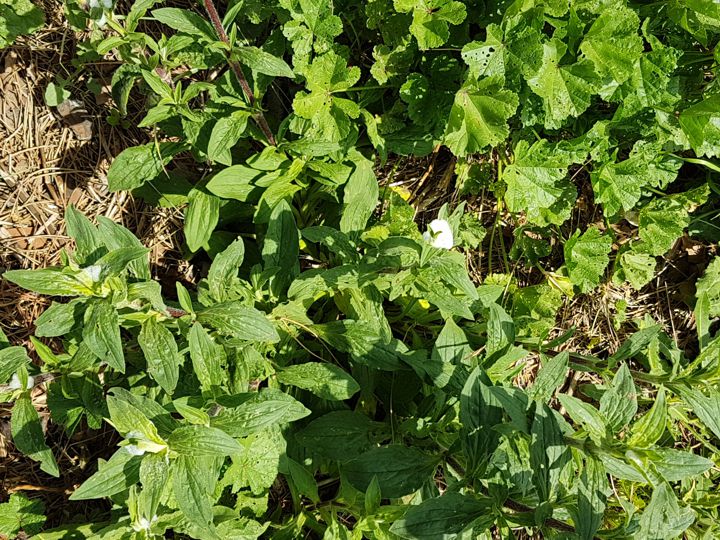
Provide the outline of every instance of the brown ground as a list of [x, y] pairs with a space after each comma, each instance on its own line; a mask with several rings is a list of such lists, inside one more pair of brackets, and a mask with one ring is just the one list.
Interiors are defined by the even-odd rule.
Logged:
[[[63, 223], [64, 210], [72, 203], [91, 218], [102, 215], [117, 221], [134, 231], [150, 249], [156, 275], [163, 277], [188, 277], [192, 271], [180, 256], [182, 211], [151, 208], [126, 193], [108, 193], [105, 174], [113, 157], [127, 147], [146, 140], [146, 132], [107, 124], [110, 105], [106, 90], [96, 95], [87, 88], [91, 77], [106, 89], [116, 64], [100, 61], [75, 78], [71, 88], [74, 97], [87, 109], [93, 132], [89, 140], [79, 140], [77, 133], [42, 99], [46, 86], [59, 75], [66, 77], [73, 73], [70, 61], [75, 54], [76, 34], [62, 22], [60, 5], [51, 0], [44, 0], [48, 23], [43, 30], [30, 37], [20, 38], [13, 47], [0, 51], [0, 270], [43, 267], [57, 263], [61, 248], [68, 242]], [[694, 348], [694, 323], [687, 303], [692, 300], [693, 285], [707, 259], [706, 248], [685, 242], [679, 244], [665, 263], [655, 281], [639, 293], [607, 283], [596, 294], [577, 297], [567, 301], [558, 318], [558, 333], [574, 324], [578, 331], [566, 346], [580, 352], [613, 352], [633, 328], [632, 321], [648, 316], [658, 322], [686, 348]], [[30, 496], [42, 496], [48, 506], [51, 523], [67, 522], [74, 515], [87, 517], [94, 512], [107, 510], [103, 504], [66, 506], [65, 492], [81, 481], [85, 464], [111, 452], [115, 442], [104, 432], [79, 431], [69, 440], [55, 425], [48, 428], [48, 439], [53, 441], [54, 451], [67, 475], [62, 480], [52, 479], [40, 472], [36, 464], [17, 454], [9, 441], [10, 406], [0, 404], [0, 502], [6, 501], [8, 494], [22, 489]], [[441, 152], [424, 160], [406, 160], [396, 163], [390, 179], [390, 165], [379, 172], [385, 180], [399, 181], [416, 194], [422, 194], [423, 218], [432, 216], [443, 202], [456, 199], [451, 159]], [[34, 320], [50, 302], [0, 280], [0, 327], [14, 344], [28, 345]], [[467, 255], [470, 268], [479, 280], [490, 272], [503, 272], [502, 243], [495, 239], [493, 254], [475, 253]], [[475, 197], [468, 204], [490, 228], [495, 221], [497, 203], [489, 197]], [[507, 246], [511, 245], [513, 221], [501, 215], [498, 230]], [[522, 283], [538, 283], [542, 277], [538, 270], [513, 269]], [[626, 322], [617, 323], [617, 301], [627, 301]], [[36, 395], [36, 404], [47, 420], [44, 394]], [[574, 223], [588, 223], [587, 215], [576, 215]], [[524, 374], [531, 379], [537, 362]]]

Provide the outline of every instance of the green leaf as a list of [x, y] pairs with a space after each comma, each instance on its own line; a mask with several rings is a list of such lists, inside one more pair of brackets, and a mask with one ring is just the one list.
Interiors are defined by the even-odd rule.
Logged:
[[273, 428], [254, 434], [240, 441], [243, 448], [242, 452], [232, 456], [232, 464], [223, 481], [227, 483], [233, 482], [233, 491], [248, 486], [253, 494], [261, 494], [266, 493], [268, 488], [276, 481], [280, 468], [281, 456], [286, 452], [286, 442], [279, 429]]
[[690, 452], [686, 452], [670, 448], [656, 448], [644, 452], [645, 457], [654, 464], [658, 472], [669, 482], [675, 482], [699, 477], [714, 466], [714, 462], [708, 459]]
[[715, 257], [707, 267], [702, 277], [697, 281], [696, 288], [696, 301], [695, 314], [701, 348], [705, 348], [710, 340], [710, 318], [715, 317], [720, 317], [720, 257]]
[[567, 179], [567, 169], [570, 163], [567, 156], [553, 150], [546, 140], [539, 141], [530, 146], [526, 141], [520, 140], [514, 150], [514, 160], [505, 170], [502, 178], [507, 184], [505, 199], [509, 210], [513, 212], [526, 212], [528, 220], [542, 226], [549, 224], [559, 225], [569, 218], [576, 196], [576, 190]]
[[632, 75], [634, 62], [639, 59], [643, 51], [643, 40], [638, 34], [640, 23], [638, 16], [634, 10], [621, 4], [617, 3], [606, 9], [603, 9], [585, 34], [580, 49], [593, 63], [600, 74], [607, 79], [611, 80], [613, 85], [624, 82]]
[[[142, 250], [146, 252], [144, 246], [134, 234], [124, 227], [102, 216], [97, 217], [99, 235], [102, 241], [107, 248], [112, 251], [116, 251], [122, 248], [132, 248], [136, 250]], [[127, 266], [131, 273], [141, 280], [150, 280], [151, 276], [148, 258], [141, 255], [129, 262]]]
[[557, 396], [560, 403], [566, 410], [571, 419], [582, 426], [589, 434], [592, 440], [597, 444], [601, 444], [606, 437], [608, 429], [606, 420], [602, 414], [593, 406], [573, 396], [561, 393]]
[[85, 299], [74, 299], [68, 303], [62, 304], [54, 301], [35, 321], [35, 335], [39, 337], [56, 337], [64, 335], [71, 331], [74, 326], [83, 320], [83, 314], [85, 303]]
[[246, 306], [239, 302], [226, 302], [206, 308], [197, 313], [197, 320], [204, 325], [208, 325], [215, 328], [222, 334], [232, 336], [238, 339], [251, 342], [267, 342], [274, 343], [279, 341], [279, 336], [273, 325], [263, 313], [252, 307]]
[[0, 505], [0, 534], [10, 538], [21, 537], [17, 534], [21, 531], [28, 537], [33, 536], [41, 530], [46, 520], [45, 513], [45, 506], [40, 499], [28, 499], [23, 493], [13, 493], [7, 502]]
[[115, 306], [109, 300], [97, 300], [89, 304], [85, 314], [83, 330], [83, 340], [90, 350], [102, 361], [107, 363], [109, 367], [122, 373], [126, 370], [118, 316]]
[[19, 368], [23, 366], [28, 366], [32, 363], [25, 348], [20, 346], [12, 346], [0, 349], [0, 384], [3, 384], [10, 380], [11, 376], [18, 371]]
[[107, 405], [110, 416], [110, 421], [120, 434], [129, 439], [137, 439], [147, 441], [161, 446], [165, 446], [165, 442], [160, 437], [154, 424], [145, 415], [142, 411], [123, 398], [123, 394], [109, 395], [107, 398]]
[[619, 349], [608, 360], [608, 367], [612, 368], [620, 362], [633, 358], [637, 355], [645, 350], [648, 346], [658, 335], [661, 329], [660, 325], [653, 325], [642, 329], [635, 333], [623, 343]]
[[144, 456], [140, 465], [139, 478], [142, 485], [142, 490], [139, 497], [139, 505], [145, 515], [153, 516], [157, 514], [157, 510], [160, 504], [161, 498], [166, 489], [166, 485], [169, 478], [169, 463], [164, 453], [159, 453], [155, 454], [148, 454]]
[[171, 331], [154, 317], [149, 317], [142, 325], [138, 340], [146, 360], [148, 373], [168, 394], [172, 394], [178, 382], [179, 376], [179, 367], [183, 362], [183, 357], [179, 354], [176, 341]]
[[570, 279], [583, 293], [588, 292], [600, 283], [600, 279], [610, 261], [608, 256], [612, 247], [612, 239], [607, 235], [603, 235], [596, 227], [590, 227], [581, 235], [578, 229], [566, 242], [564, 248], [565, 261]]
[[712, 94], [706, 99], [686, 109], [680, 114], [679, 122], [693, 149], [699, 156], [714, 157], [720, 156], [720, 129], [719, 125], [720, 119], [720, 94]]
[[3, 278], [24, 288], [40, 294], [63, 296], [88, 296], [93, 294], [92, 290], [82, 283], [73, 275], [58, 268], [45, 268], [33, 270], [14, 270], [8, 271], [3, 274]]
[[181, 454], [173, 463], [172, 472], [173, 490], [178, 506], [187, 519], [193, 524], [208, 532], [209, 538], [217, 538], [214, 534], [213, 516], [212, 509], [214, 499], [212, 495], [215, 481], [210, 477], [211, 465], [206, 459]]
[[295, 76], [292, 70], [283, 59], [267, 52], [262, 49], [251, 46], [244, 46], [233, 49], [233, 53], [241, 63], [249, 67], [255, 72], [275, 77], [281, 77], [294, 78]]
[[576, 527], [576, 532], [580, 540], [594, 540], [596, 532], [602, 524], [609, 489], [606, 471], [602, 463], [594, 457], [588, 456], [578, 482], [578, 499], [577, 514], [572, 517]]
[[461, 439], [464, 451], [469, 461], [468, 470], [474, 470], [483, 466], [488, 458], [494, 451], [499, 442], [499, 434], [492, 429], [503, 421], [503, 411], [502, 402], [492, 394], [490, 381], [480, 367], [476, 367], [471, 373], [464, 385], [460, 397], [460, 412], [459, 416], [462, 426]]
[[530, 465], [533, 472], [533, 482], [541, 501], [551, 501], [558, 492], [561, 486], [560, 478], [564, 467], [570, 462], [571, 457], [570, 450], [565, 443], [563, 435], [554, 412], [546, 404], [537, 404], [533, 422], [531, 426]]
[[107, 174], [108, 182], [108, 189], [111, 191], [132, 190], [157, 177], [163, 172], [164, 168], [171, 160], [173, 156], [182, 150], [182, 145], [178, 143], [161, 142], [159, 143], [151, 143], [126, 149], [114, 159]]
[[445, 323], [435, 342], [431, 355], [430, 361], [423, 363], [424, 370], [431, 378], [438, 388], [444, 388], [449, 385], [451, 390], [459, 393], [464, 383], [461, 381], [462, 365], [470, 356], [472, 352], [465, 332], [450, 317]]
[[413, 18], [410, 28], [412, 35], [417, 39], [419, 48], [425, 50], [439, 47], [446, 43], [450, 36], [449, 25], [459, 25], [466, 19], [466, 6], [461, 2], [453, 0], [394, 0], [394, 6], [397, 11], [405, 13], [412, 12]]
[[366, 416], [349, 410], [331, 412], [312, 421], [295, 435], [296, 440], [311, 451], [320, 455], [334, 460], [343, 461], [355, 458], [370, 448], [373, 444], [372, 435], [374, 431], [380, 431], [382, 424], [373, 421]]
[[502, 351], [509, 345], [513, 343], [515, 338], [515, 330], [513, 320], [502, 307], [495, 303], [489, 305], [489, 313], [487, 323], [487, 331], [486, 354], [489, 356]]
[[342, 465], [341, 470], [351, 485], [363, 492], [367, 489], [374, 477], [377, 477], [383, 498], [397, 498], [410, 494], [417, 490], [426, 482], [430, 480], [438, 464], [438, 459], [413, 448], [397, 445], [393, 445], [385, 447], [377, 448], [368, 451]]
[[236, 111], [229, 115], [221, 117], [215, 124], [212, 129], [208, 143], [207, 156], [210, 161], [217, 162], [227, 165], [232, 165], [232, 159], [230, 155], [230, 150], [235, 145], [246, 130], [248, 120], [250, 113], [246, 111]]
[[639, 235], [643, 243], [643, 249], [653, 255], [663, 255], [670, 249], [677, 239], [681, 237], [685, 228], [689, 225], [690, 221], [688, 213], [680, 200], [674, 198], [666, 197], [654, 199], [642, 208], [639, 213]]
[[320, 501], [317, 483], [312, 473], [306, 467], [285, 455], [281, 456], [280, 467], [281, 472], [286, 475], [300, 493], [306, 496], [312, 501], [316, 503]]
[[570, 65], [562, 65], [561, 61], [567, 50], [567, 45], [555, 37], [543, 45], [543, 58], [541, 67], [533, 76], [527, 79], [528, 85], [534, 93], [542, 98], [545, 116], [544, 121], [545, 128], [556, 129], [561, 128], [567, 119], [580, 116], [590, 105], [592, 96], [596, 91], [599, 85], [592, 61], [582, 60]]
[[620, 268], [616, 270], [615, 278], [617, 277], [622, 281], [628, 281], [634, 289], [639, 291], [652, 280], [655, 275], [655, 271], [657, 264], [655, 257], [647, 253], [631, 249], [622, 253], [619, 258]]
[[704, 393], [697, 389], [693, 389], [685, 386], [681, 386], [673, 390], [677, 392], [688, 407], [719, 440], [720, 438], [720, 392], [713, 390], [709, 390]]
[[356, 234], [365, 230], [368, 221], [374, 211], [378, 201], [379, 189], [372, 162], [354, 151], [352, 155], [354, 168], [343, 190], [343, 209], [340, 221], [340, 231], [347, 234]]
[[509, 135], [508, 120], [514, 115], [519, 103], [518, 95], [503, 88], [501, 80], [496, 77], [489, 77], [476, 82], [469, 82], [456, 93], [444, 137], [444, 144], [458, 157], [483, 151], [504, 141]]
[[679, 537], [695, 520], [695, 513], [690, 507], [681, 507], [671, 488], [663, 482], [654, 489], [650, 502], [640, 517], [637, 535], [643, 538], [649, 538], [661, 540], [669, 540]]
[[39, 416], [31, 401], [29, 395], [25, 394], [16, 400], [12, 409], [11, 428], [13, 443], [17, 449], [35, 461], [39, 461], [41, 470], [55, 477], [59, 477], [60, 473], [55, 459], [51, 451], [46, 444]]
[[232, 437], [244, 437], [272, 426], [293, 422], [310, 414], [309, 410], [304, 407], [301, 403], [290, 396], [278, 390], [267, 389], [257, 394], [250, 394], [245, 402], [236, 407], [222, 409], [218, 415], [211, 418], [211, 426], [222, 430]]
[[227, 361], [224, 349], [219, 345], [214, 342], [205, 328], [201, 324], [196, 322], [192, 327], [188, 335], [188, 339], [190, 356], [195, 374], [199, 381], [203, 390], [210, 391], [215, 387], [221, 386], [224, 383], [225, 373], [222, 366]]
[[600, 412], [607, 419], [609, 426], [614, 433], [621, 431], [633, 418], [637, 411], [638, 406], [637, 401], [637, 392], [627, 364], [623, 364], [617, 372], [608, 390], [605, 391], [600, 400]]
[[43, 11], [32, 2], [28, 0], [13, 0], [0, 3], [0, 50], [12, 44], [18, 36], [32, 33], [39, 29], [44, 24], [44, 16]]
[[545, 358], [541, 367], [536, 376], [532, 386], [528, 391], [528, 396], [530, 399], [537, 400], [543, 403], [547, 403], [559, 387], [565, 382], [567, 375], [569, 363], [569, 353], [565, 351], [553, 357]]
[[242, 451], [241, 445], [231, 437], [221, 430], [216, 428], [199, 425], [191, 425], [178, 428], [168, 437], [168, 444], [171, 450], [183, 455], [200, 456], [226, 456], [238, 453]]
[[222, 252], [215, 256], [209, 270], [207, 279], [211, 295], [219, 302], [225, 301], [231, 288], [237, 281], [238, 271], [243, 261], [245, 253], [244, 243], [241, 237], [234, 241]]
[[218, 222], [220, 210], [220, 200], [217, 196], [207, 193], [203, 190], [199, 189], [192, 189], [189, 195], [190, 203], [186, 210], [184, 231], [188, 248], [194, 252], [206, 245]]
[[244, 165], [233, 165], [220, 171], [211, 178], [206, 185], [206, 189], [215, 195], [224, 198], [234, 199], [243, 202], [256, 201], [259, 197], [263, 190], [255, 185], [253, 182], [263, 176], [262, 172]]
[[[486, 517], [490, 510], [491, 504], [489, 500], [461, 494], [456, 492], [448, 492], [441, 496], [427, 499], [417, 505], [411, 505], [406, 514], [392, 525], [389, 531], [403, 538], [414, 540], [452, 540], [458, 538], [458, 534], [480, 517]], [[476, 533], [483, 529], [477, 527], [472, 530]]]
[[203, 38], [208, 41], [212, 42], [217, 40], [214, 30], [211, 24], [203, 18], [197, 14], [187, 10], [176, 8], [162, 8], [151, 11], [153, 18], [162, 23], [177, 31], [191, 35], [197, 38]]
[[348, 399], [360, 390], [359, 384], [346, 371], [332, 364], [312, 362], [296, 365], [284, 368], [276, 374], [279, 382], [307, 390], [323, 399], [338, 401]]
[[649, 411], [636, 421], [632, 426], [631, 436], [628, 441], [628, 445], [632, 447], [645, 448], [655, 444], [665, 432], [667, 420], [667, 406], [664, 387], [661, 386]]
[[284, 294], [291, 283], [300, 272], [298, 260], [299, 252], [299, 234], [290, 204], [282, 199], [272, 210], [268, 227], [263, 243], [262, 254], [264, 266], [266, 270], [274, 267], [282, 269], [270, 279], [270, 289], [275, 296], [279, 297]]

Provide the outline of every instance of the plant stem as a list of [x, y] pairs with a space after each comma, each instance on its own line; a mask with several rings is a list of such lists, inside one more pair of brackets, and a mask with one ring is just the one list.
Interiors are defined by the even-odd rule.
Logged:
[[[228, 53], [228, 62], [238, 81], [251, 107], [254, 107], [256, 102], [254, 94], [243, 72], [240, 64], [232, 58], [232, 52], [229, 48]], [[204, 6], [212, 24], [220, 40], [224, 43], [230, 46], [230, 42], [214, 3], [213, 0], [203, 0]], [[262, 111], [257, 109], [253, 114], [253, 117], [258, 126], [273, 147], [277, 145], [273, 134]]]

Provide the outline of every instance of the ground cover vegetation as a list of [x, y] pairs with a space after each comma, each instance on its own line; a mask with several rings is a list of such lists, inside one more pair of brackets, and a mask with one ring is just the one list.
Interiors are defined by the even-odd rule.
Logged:
[[[131, 231], [101, 216], [86, 216], [69, 205], [64, 218], [75, 248], [63, 251], [61, 267], [5, 271], [3, 279], [56, 300], [38, 319], [30, 350], [0, 338], [0, 401], [12, 402], [12, 440], [47, 476], [63, 475], [31, 399], [38, 388], [46, 388], [51, 420], [66, 432], [109, 425], [116, 433], [112, 454], [89, 467], [94, 473], [71, 493], [70, 500], [110, 499], [111, 509], [94, 521], [45, 530], [42, 502], [15, 492], [0, 508], [0, 534], [42, 538], [231, 538], [418, 539], [514, 538], [527, 533], [549, 538], [711, 539], [720, 536], [718, 504], [720, 417], [720, 258], [709, 256], [689, 302], [696, 328], [690, 346], [681, 346], [650, 317], [632, 321], [633, 331], [614, 353], [591, 355], [568, 348], [574, 330], [556, 328], [556, 313], [569, 297], [593, 294], [607, 282], [641, 289], [654, 279], [660, 262], [681, 238], [704, 244], [712, 255], [719, 236], [720, 100], [714, 51], [720, 32], [720, 4], [707, 0], [547, 0], [483, 1], [431, 0], [242, 0], [228, 4], [66, 1], [65, 18], [85, 36], [74, 69], [106, 57], [120, 61], [111, 80], [114, 108], [106, 121], [148, 128], [149, 142], [120, 152], [106, 174], [110, 191], [127, 190], [155, 205], [185, 207], [186, 257], [212, 260], [205, 278], [168, 294], [151, 274], [146, 249]], [[464, 200], [442, 205], [421, 228], [407, 192], [377, 179], [376, 171], [403, 158], [429, 156], [446, 158], [460, 200], [481, 194], [494, 200], [496, 221], [488, 227]], [[26, 0], [0, 0], [0, 47], [42, 26], [43, 12]], [[502, 273], [469, 274], [466, 256], [480, 252], [501, 258]], [[71, 79], [49, 84], [45, 101], [53, 107], [70, 96]], [[531, 381], [518, 384], [530, 358], [541, 364]], [[542, 278], [530, 284], [516, 277], [516, 268], [529, 268]], [[144, 96], [142, 112], [127, 110], [131, 94]], [[501, 218], [514, 229], [510, 243], [496, 229]]]

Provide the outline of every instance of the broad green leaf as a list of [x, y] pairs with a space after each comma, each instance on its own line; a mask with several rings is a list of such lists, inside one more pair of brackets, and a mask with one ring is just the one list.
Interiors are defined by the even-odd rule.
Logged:
[[490, 356], [505, 349], [509, 345], [513, 344], [515, 337], [515, 330], [512, 318], [506, 312], [502, 307], [495, 303], [489, 306], [489, 313], [487, 323], [487, 331], [486, 354]]
[[72, 237], [75, 242], [75, 257], [79, 265], [91, 264], [93, 260], [88, 260], [91, 255], [97, 255], [97, 250], [103, 246], [99, 233], [96, 227], [91, 223], [89, 219], [79, 212], [73, 205], [69, 205], [64, 215], [68, 235]]
[[438, 458], [426, 454], [414, 448], [397, 445], [393, 445], [385, 447], [377, 448], [368, 451], [342, 465], [342, 472], [352, 486], [364, 492], [376, 476], [384, 498], [398, 498], [409, 494], [417, 490], [426, 482], [431, 479], [438, 464]]
[[543, 45], [543, 60], [540, 69], [531, 77], [526, 80], [532, 91], [542, 98], [544, 111], [544, 126], [549, 129], [559, 129], [567, 119], [580, 116], [590, 105], [592, 96], [598, 89], [598, 79], [592, 62], [588, 60], [581, 60], [571, 65], [562, 65], [561, 61], [567, 50], [567, 45], [555, 37]]
[[215, 256], [209, 270], [207, 279], [211, 295], [219, 302], [227, 300], [229, 291], [233, 285], [237, 280], [239, 268], [243, 261], [245, 253], [244, 243], [241, 237], [233, 242], [222, 252]]
[[449, 385], [452, 392], [458, 394], [464, 384], [461, 373], [465, 371], [462, 366], [470, 356], [471, 352], [467, 337], [464, 332], [450, 317], [446, 321], [435, 342], [429, 361], [424, 363], [425, 371], [431, 378], [438, 388], [444, 388]]
[[612, 247], [612, 239], [607, 235], [603, 235], [596, 227], [590, 227], [581, 235], [578, 229], [565, 243], [564, 249], [565, 261], [570, 279], [583, 293], [588, 292], [600, 283], [600, 279], [610, 261], [608, 256]]
[[643, 248], [652, 255], [663, 255], [670, 249], [677, 239], [681, 237], [685, 228], [690, 224], [689, 214], [683, 204], [678, 199], [666, 197], [654, 199], [642, 208], [639, 213], [639, 235], [643, 243]]
[[13, 443], [17, 449], [35, 461], [39, 461], [41, 470], [55, 477], [59, 477], [60, 473], [54, 456], [46, 444], [39, 416], [28, 394], [26, 394], [16, 400], [12, 409], [11, 428]]
[[340, 231], [331, 227], [325, 226], [314, 226], [306, 228], [301, 231], [302, 237], [310, 242], [319, 243], [326, 247], [330, 251], [339, 256], [342, 260], [347, 262], [352, 261], [357, 257], [357, 250], [351, 242], [347, 235]]
[[31, 500], [25, 495], [21, 493], [12, 493], [7, 502], [0, 504], [0, 535], [4, 535], [8, 538], [20, 538], [19, 532], [22, 531], [26, 537], [30, 537], [40, 532], [46, 520], [44, 513], [46, 508], [41, 499], [36, 498]]
[[233, 165], [222, 170], [210, 178], [206, 186], [208, 191], [220, 197], [238, 200], [244, 202], [256, 201], [259, 197], [263, 190], [256, 186], [254, 182], [264, 174], [260, 171], [243, 165]]
[[221, 430], [216, 428], [199, 425], [188, 425], [176, 429], [168, 438], [168, 444], [171, 450], [183, 455], [198, 456], [228, 456], [239, 452], [243, 449], [234, 439]]
[[138, 439], [164, 446], [165, 442], [160, 437], [155, 426], [145, 415], [145, 414], [131, 403], [125, 400], [121, 393], [119, 396], [109, 395], [107, 398], [107, 404], [111, 422], [120, 434], [129, 439]]
[[648, 346], [658, 335], [661, 329], [660, 325], [653, 325], [642, 329], [635, 333], [623, 343], [616, 353], [611, 356], [608, 360], [608, 365], [611, 369], [620, 362], [631, 359], [645, 350]]
[[143, 324], [138, 338], [138, 342], [146, 359], [148, 373], [168, 394], [172, 394], [178, 382], [179, 376], [179, 368], [183, 361], [183, 357], [179, 354], [176, 341], [171, 331], [167, 328], [155, 317], [150, 317]]
[[603, 414], [611, 430], [616, 433], [622, 430], [633, 418], [637, 411], [638, 406], [637, 399], [637, 392], [627, 364], [623, 364], [617, 372], [609, 388], [605, 391], [600, 400], [600, 413]]
[[62, 304], [54, 301], [35, 321], [35, 335], [39, 337], [56, 337], [64, 335], [71, 331], [73, 327], [80, 323], [83, 319], [83, 315], [85, 304], [85, 299], [74, 299], [68, 303]]
[[89, 296], [94, 293], [87, 285], [81, 282], [72, 274], [59, 268], [45, 268], [33, 270], [13, 270], [7, 271], [2, 274], [3, 278], [24, 288], [40, 294], [63, 296]]
[[503, 421], [503, 409], [501, 401], [497, 399], [491, 391], [490, 381], [480, 367], [476, 367], [469, 376], [462, 390], [460, 397], [460, 411], [459, 416], [462, 426], [461, 439], [464, 451], [469, 461], [468, 470], [472, 471], [483, 466], [490, 455], [494, 452], [499, 440], [499, 434], [492, 429]]
[[213, 327], [222, 334], [232, 336], [238, 339], [251, 342], [266, 342], [275, 343], [280, 339], [273, 325], [263, 313], [252, 307], [246, 306], [239, 302], [226, 302], [203, 309], [197, 313], [197, 319], [201, 324]]
[[373, 441], [372, 432], [381, 432], [382, 424], [374, 422], [364, 415], [349, 410], [329, 412], [313, 421], [294, 435], [298, 442], [313, 452], [331, 459], [341, 461], [352, 459], [371, 448]]
[[696, 288], [696, 301], [695, 314], [699, 340], [702, 348], [706, 347], [710, 340], [710, 318], [716, 317], [720, 317], [720, 257], [715, 257], [707, 267], [702, 277], [697, 281]]
[[[134, 234], [124, 227], [102, 216], [97, 216], [99, 236], [107, 248], [112, 251], [125, 247], [145, 250], [143, 245], [140, 241]], [[147, 257], [143, 258], [139, 257], [130, 261], [128, 265], [130, 272], [140, 279], [146, 280], [150, 280], [151, 276]]]
[[682, 399], [689, 407], [688, 407], [719, 440], [720, 438], [720, 392], [714, 390], [710, 390], [703, 393], [697, 388], [693, 389], [685, 386], [681, 386], [672, 389], [679, 394]]
[[652, 462], [659, 473], [669, 482], [679, 481], [699, 477], [714, 466], [713, 461], [693, 453], [669, 448], [657, 448], [643, 452], [644, 456], [648, 461]]
[[578, 499], [577, 514], [572, 517], [576, 527], [576, 532], [580, 540], [594, 540], [596, 532], [602, 524], [609, 489], [607, 476], [603, 463], [593, 457], [588, 456], [578, 482]]
[[378, 201], [379, 189], [372, 162], [358, 153], [353, 153], [354, 168], [343, 190], [343, 211], [340, 220], [340, 229], [342, 233], [351, 234], [361, 232], [365, 230], [368, 221], [374, 211]]
[[656, 443], [665, 432], [668, 415], [667, 414], [667, 406], [664, 387], [661, 386], [649, 411], [647, 412], [632, 425], [631, 435], [628, 441], [628, 445], [632, 447], [645, 448]]
[[20, 367], [30, 365], [31, 361], [25, 348], [20, 346], [12, 346], [0, 349], [0, 384], [4, 384], [9, 381], [12, 375], [17, 372]]
[[270, 279], [270, 289], [275, 297], [279, 297], [285, 293], [289, 285], [300, 272], [298, 260], [299, 252], [299, 234], [291, 207], [287, 201], [281, 200], [272, 210], [268, 227], [263, 243], [262, 254], [264, 266], [266, 270], [274, 267], [282, 269]]
[[612, 86], [622, 83], [631, 76], [634, 62], [640, 57], [643, 50], [643, 41], [638, 32], [640, 24], [638, 16], [634, 10], [619, 3], [602, 10], [585, 34], [580, 49], [586, 57], [591, 60], [600, 74], [605, 78], [610, 80]]
[[720, 156], [720, 94], [713, 94], [704, 100], [685, 109], [679, 117], [680, 124], [692, 147], [699, 156], [714, 157]]
[[307, 363], [295, 365], [284, 368], [276, 374], [279, 382], [307, 390], [323, 399], [341, 401], [351, 397], [360, 390], [359, 384], [344, 370], [332, 364], [315, 362], [307, 362]]
[[29, 0], [12, 0], [0, 2], [0, 49], [7, 47], [13, 43], [18, 36], [30, 34], [41, 28], [44, 22], [44, 16], [43, 12], [39, 7]]
[[619, 258], [620, 268], [616, 268], [615, 276], [622, 281], [628, 281], [635, 290], [640, 290], [652, 280], [655, 275], [655, 271], [657, 264], [656, 258], [649, 254], [631, 249], [621, 254]]
[[533, 422], [531, 426], [530, 465], [533, 471], [533, 482], [541, 501], [551, 501], [558, 492], [561, 486], [560, 481], [562, 470], [571, 459], [570, 449], [565, 443], [563, 435], [554, 411], [544, 404], [538, 404], [536, 408]]
[[508, 186], [504, 198], [510, 212], [526, 212], [528, 220], [539, 225], [555, 224], [559, 225], [569, 218], [576, 196], [576, 190], [567, 179], [567, 169], [570, 163], [568, 157], [559, 152], [555, 152], [546, 141], [539, 141], [530, 146], [527, 141], [521, 140], [514, 149], [514, 161], [505, 168], [502, 178]]
[[255, 72], [275, 77], [281, 77], [294, 78], [295, 76], [292, 70], [283, 59], [267, 52], [262, 49], [251, 46], [243, 46], [234, 48], [233, 53], [241, 63], [248, 66]]
[[140, 506], [146, 515], [152, 516], [156, 515], [164, 491], [166, 490], [169, 477], [169, 463], [164, 453], [158, 453], [156, 454], [148, 454], [144, 456], [140, 465], [139, 474], [139, 479], [142, 486], [142, 490], [139, 497], [140, 501]]
[[199, 189], [192, 189], [189, 195], [190, 203], [186, 210], [184, 231], [188, 248], [194, 252], [206, 245], [218, 222], [220, 209], [220, 200], [217, 196], [207, 193], [203, 190]]
[[[430, 498], [417, 505], [411, 505], [404, 517], [393, 524], [390, 531], [402, 538], [416, 540], [456, 540], [457, 535], [477, 519], [483, 517], [487, 518], [492, 504], [489, 500], [483, 499], [470, 495], [465, 495], [455, 492], [448, 492], [440, 497]], [[483, 530], [477, 526], [473, 530], [473, 534]]]
[[411, 12], [413, 17], [410, 29], [413, 36], [417, 39], [419, 48], [425, 50], [442, 46], [450, 37], [449, 25], [457, 25], [462, 23], [466, 16], [466, 9], [464, 3], [454, 0], [394, 0], [395, 9], [400, 12]]
[[112, 191], [131, 190], [139, 187], [145, 183], [152, 180], [161, 174], [174, 155], [182, 150], [182, 145], [178, 143], [160, 142], [127, 148], [113, 160], [107, 175], [108, 181], [108, 189]]
[[222, 385], [226, 375], [222, 367], [226, 360], [226, 355], [224, 349], [219, 345], [214, 342], [207, 331], [201, 324], [196, 322], [189, 331], [188, 339], [190, 356], [195, 374], [199, 381], [203, 390], [209, 391]]
[[121, 447], [107, 462], [99, 462], [98, 471], [89, 478], [70, 496], [70, 500], [82, 500], [106, 497], [122, 492], [139, 481], [139, 473], [142, 457], [131, 454], [125, 447]]
[[245, 132], [250, 113], [246, 111], [236, 111], [229, 115], [221, 117], [213, 126], [208, 144], [207, 154], [210, 161], [217, 162], [227, 165], [232, 165], [232, 159], [229, 153], [231, 149]]
[[172, 469], [173, 493], [180, 509], [190, 522], [208, 533], [208, 538], [217, 538], [214, 531], [212, 507], [214, 499], [213, 495], [214, 481], [210, 476], [210, 463], [205, 459], [187, 455], [182, 455], [173, 461]]
[[281, 456], [286, 452], [286, 442], [279, 429], [275, 427], [251, 435], [241, 440], [242, 451], [232, 456], [232, 464], [223, 478], [223, 483], [232, 483], [235, 491], [248, 486], [252, 493], [259, 495], [264, 493], [276, 481], [280, 468]]
[[260, 431], [271, 426], [292, 422], [309, 415], [310, 411], [304, 407], [301, 403], [285, 393], [275, 390], [266, 389], [257, 394], [250, 394], [246, 401], [238, 406], [223, 409], [215, 416], [211, 418], [211, 426], [222, 430], [232, 437], [244, 437]]
[[115, 306], [108, 300], [97, 300], [89, 304], [85, 314], [83, 330], [83, 338], [86, 345], [102, 362], [106, 362], [108, 366], [122, 373], [126, 370], [118, 316]]
[[296, 461], [286, 456], [281, 456], [280, 465], [280, 470], [295, 486], [298, 491], [309, 498], [316, 503], [320, 501], [317, 483], [312, 473], [305, 467]]
[[561, 393], [557, 396], [560, 403], [565, 409], [570, 418], [575, 422], [581, 425], [589, 434], [592, 440], [597, 444], [601, 444], [606, 437], [608, 432], [607, 420], [604, 417], [597, 409], [590, 404], [570, 395]]
[[680, 506], [674, 493], [669, 485], [663, 483], [654, 488], [650, 502], [640, 517], [638, 535], [643, 538], [649, 538], [661, 540], [669, 540], [677, 538], [695, 521], [695, 513], [690, 507]]
[[504, 89], [498, 77], [489, 77], [476, 82], [469, 82], [457, 92], [450, 114], [444, 138], [445, 145], [458, 157], [483, 151], [504, 141], [509, 136], [508, 120], [514, 115], [519, 103], [518, 95], [509, 90]]
[[153, 18], [162, 23], [179, 32], [185, 33], [211, 42], [217, 40], [215, 32], [211, 24], [203, 18], [197, 14], [188, 10], [168, 7], [153, 10], [152, 13]]
[[567, 375], [569, 363], [569, 354], [566, 350], [555, 356], [548, 358], [544, 358], [542, 366], [538, 372], [532, 385], [528, 391], [528, 397], [543, 403], [548, 402], [558, 388], [565, 382]]

